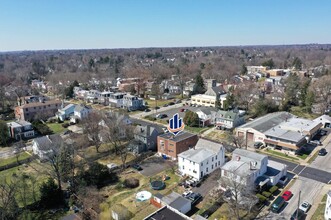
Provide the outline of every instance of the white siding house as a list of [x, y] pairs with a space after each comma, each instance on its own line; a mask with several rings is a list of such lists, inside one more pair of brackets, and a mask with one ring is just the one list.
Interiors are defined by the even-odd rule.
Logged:
[[182, 175], [187, 175], [192, 177], [197, 180], [219, 168], [224, 164], [225, 160], [224, 147], [220, 144], [203, 139], [199, 139], [195, 147], [183, 152], [178, 155], [178, 162], [179, 170]]
[[329, 190], [327, 194], [327, 199], [326, 203], [324, 216], [325, 220], [330, 220], [331, 218], [331, 190]]

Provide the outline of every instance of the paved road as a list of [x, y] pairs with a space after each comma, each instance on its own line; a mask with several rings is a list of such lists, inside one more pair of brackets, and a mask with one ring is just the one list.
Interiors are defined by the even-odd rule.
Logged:
[[[177, 104], [165, 107], [159, 107], [161, 108], [156, 110], [152, 108], [150, 112], [141, 112], [136, 114], [132, 114], [131, 117], [134, 118], [138, 118], [136, 119], [142, 118], [148, 115], [155, 115], [161, 113], [165, 113], [170, 110], [173, 109], [177, 109], [181, 107], [183, 107], [183, 103], [178, 103], [180, 104]], [[184, 103], [186, 103], [185, 101]]]
[[288, 201], [286, 203], [279, 214], [276, 214], [271, 212], [263, 219], [289, 219], [296, 209], [297, 209], [299, 197], [299, 191], [301, 191], [300, 200], [300, 205], [303, 201], [307, 201], [311, 204], [313, 204], [318, 196], [320, 191], [321, 191], [324, 184], [320, 182], [303, 177], [299, 177], [295, 182], [289, 189], [293, 194], [292, 198]]
[[322, 170], [327, 171], [331, 171], [331, 141], [331, 135], [329, 135], [325, 140], [323, 143], [325, 145], [321, 147], [323, 147], [327, 150], [327, 154], [324, 156], [319, 156], [311, 163], [310, 167], [311, 167]]
[[[300, 165], [295, 163], [284, 160], [270, 156], [269, 155], [270, 160], [271, 160], [285, 164], [288, 166], [288, 171], [292, 172], [300, 176], [308, 178], [314, 180], [324, 183], [331, 183], [331, 173], [326, 171], [314, 168], [307, 166]], [[328, 161], [326, 161], [326, 163], [331, 163]]]

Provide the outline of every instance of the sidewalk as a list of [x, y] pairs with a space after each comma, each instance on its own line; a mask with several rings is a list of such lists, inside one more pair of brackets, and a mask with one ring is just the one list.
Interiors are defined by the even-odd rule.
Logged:
[[316, 198], [311, 207], [308, 213], [307, 214], [306, 220], [307, 219], [311, 219], [312, 217], [315, 213], [324, 196], [326, 195], [329, 190], [331, 190], [331, 186], [327, 184], [325, 184], [319, 194]]

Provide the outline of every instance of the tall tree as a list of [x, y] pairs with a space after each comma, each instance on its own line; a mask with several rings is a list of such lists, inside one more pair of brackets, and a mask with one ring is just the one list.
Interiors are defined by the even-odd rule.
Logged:
[[19, 208], [15, 198], [15, 195], [17, 191], [17, 187], [16, 183], [12, 181], [5, 178], [2, 178], [0, 184], [0, 218], [1, 220], [12, 219], [16, 219], [17, 213], [18, 215], [18, 210]]
[[289, 106], [287, 107], [294, 105], [298, 105], [298, 94], [300, 87], [300, 80], [297, 74], [293, 73], [291, 73], [287, 78], [285, 81], [285, 100], [284, 106]]
[[3, 146], [7, 146], [8, 142], [10, 138], [9, 134], [9, 130], [6, 122], [2, 120], [0, 120], [0, 145]]
[[204, 81], [202, 77], [202, 74], [200, 73], [198, 73], [195, 78], [195, 83], [196, 85], [194, 93], [197, 94], [201, 94], [205, 92], [205, 86]]
[[246, 75], [248, 70], [247, 69], [246, 65], [244, 64], [243, 63], [240, 73], [242, 75]]
[[93, 112], [91, 112], [83, 121], [82, 119], [83, 131], [87, 136], [87, 138], [91, 145], [93, 145], [98, 153], [99, 153], [99, 149], [102, 143], [102, 133], [105, 128], [102, 123], [103, 117], [104, 116], [100, 113], [95, 111]]
[[198, 114], [192, 111], [187, 111], [185, 114], [184, 118], [183, 120], [185, 125], [192, 127], [198, 127], [199, 125], [199, 118]]
[[262, 63], [262, 66], [269, 67], [269, 69], [273, 69], [275, 66], [275, 64], [273, 60], [274, 59], [270, 59]]
[[297, 70], [301, 70], [302, 68], [302, 62], [300, 58], [296, 57], [295, 58], [292, 64], [296, 71]]
[[254, 100], [258, 95], [259, 97], [259, 91], [258, 87], [255, 83], [248, 81], [246, 82], [241, 84], [241, 86], [236, 88], [234, 92], [235, 102], [240, 106], [246, 110], [248, 111], [250, 110], [250, 106], [252, 106]]

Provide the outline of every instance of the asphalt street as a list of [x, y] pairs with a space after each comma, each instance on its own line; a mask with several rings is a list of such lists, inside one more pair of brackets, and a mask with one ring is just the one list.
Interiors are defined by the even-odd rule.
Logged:
[[281, 163], [286, 164], [287, 166], [288, 171], [292, 172], [300, 176], [304, 177], [321, 182], [326, 184], [331, 182], [331, 173], [326, 171], [314, 168], [307, 166], [300, 165], [296, 163], [291, 162], [277, 158], [270, 156], [269, 155], [270, 160], [272, 160]]

